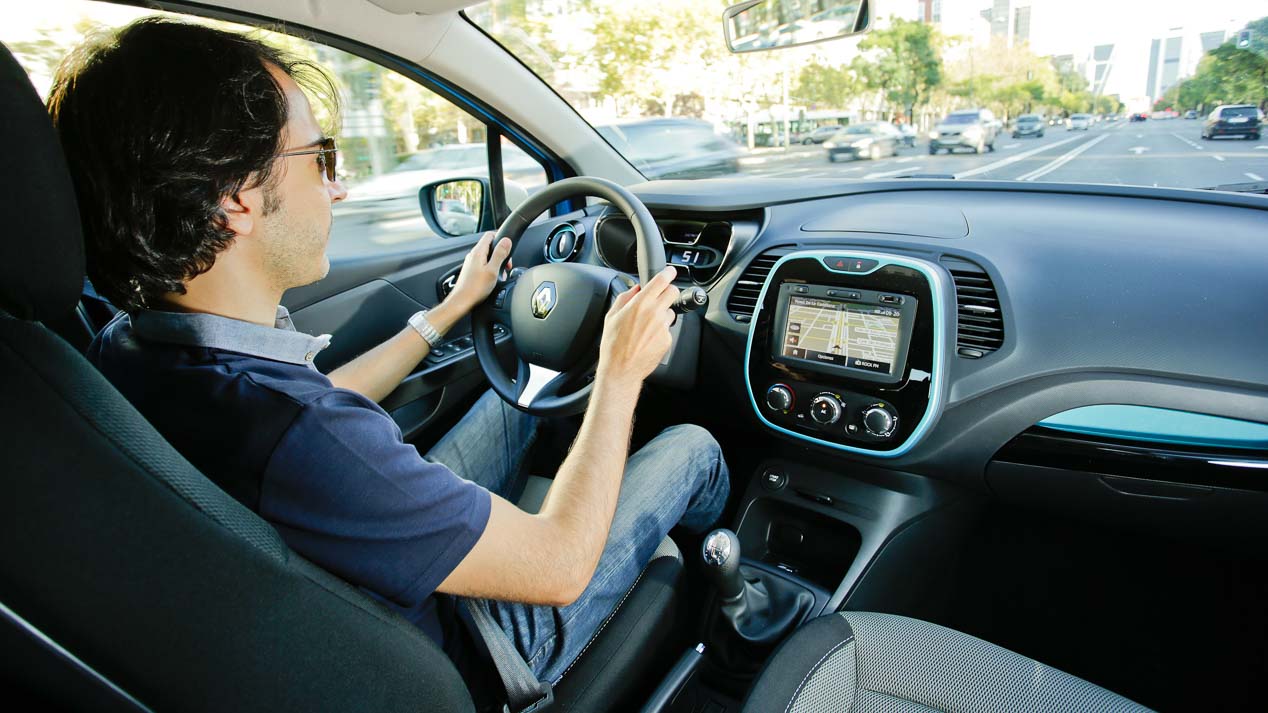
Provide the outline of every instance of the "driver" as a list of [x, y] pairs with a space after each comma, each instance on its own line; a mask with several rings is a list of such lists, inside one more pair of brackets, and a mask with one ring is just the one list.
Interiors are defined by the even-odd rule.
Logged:
[[669, 348], [674, 268], [621, 295], [606, 315], [589, 409], [537, 515], [511, 504], [522, 488], [525, 457], [538, 432], [538, 419], [516, 411], [489, 392], [423, 457], [378, 404], [429, 353], [429, 339], [445, 333], [488, 296], [512, 247], [485, 234], [466, 257], [452, 294], [384, 342], [326, 376], [312, 362], [331, 339], [297, 332], [280, 300], [285, 290], [315, 282], [327, 275], [331, 206], [347, 195], [335, 173], [336, 149], [316, 121], [307, 96], [336, 97], [336, 89], [319, 68], [247, 37], [201, 26], [149, 18], [81, 47], [62, 65], [48, 104], [70, 164], [85, 226], [89, 275], [98, 291], [124, 310], [91, 343], [88, 356], [146, 418], [191, 462], [234, 497], [269, 521], [295, 551], [386, 603], [438, 641], [463, 669], [470, 651], [451, 595], [477, 599], [488, 608], [541, 680], [556, 682], [622, 599], [671, 527], [702, 533], [717, 519], [729, 494], [728, 473], [717, 443], [700, 427], [685, 425], [666, 430], [627, 459], [633, 413], [643, 383]]

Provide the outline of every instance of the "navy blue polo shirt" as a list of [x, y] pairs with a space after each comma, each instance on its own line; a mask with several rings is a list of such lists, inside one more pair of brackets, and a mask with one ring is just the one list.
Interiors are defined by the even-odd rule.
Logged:
[[443, 628], [432, 593], [470, 551], [486, 527], [492, 498], [487, 490], [420, 456], [382, 407], [358, 393], [336, 387], [312, 365], [315, 355], [329, 343], [330, 336], [315, 337], [295, 331], [286, 309], [279, 307], [274, 328], [208, 314], [145, 311], [118, 314], [89, 345], [88, 358], [177, 450], [228, 493], [269, 521], [293, 550], [396, 609], [444, 646], [451, 637], [449, 616]]

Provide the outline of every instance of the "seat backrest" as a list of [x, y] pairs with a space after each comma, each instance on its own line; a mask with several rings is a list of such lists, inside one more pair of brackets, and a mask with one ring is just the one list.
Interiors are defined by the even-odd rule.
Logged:
[[58, 708], [205, 711], [354, 710], [472, 710], [472, 702], [456, 670], [436, 645], [411, 624], [290, 551], [269, 525], [225, 494], [178, 454], [80, 354], [38, 322], [67, 317], [75, 307], [83, 281], [83, 251], [75, 200], [60, 148], [38, 97], [9, 51], [0, 45], [0, 130], [12, 161], [0, 177], [0, 488], [0, 677]]

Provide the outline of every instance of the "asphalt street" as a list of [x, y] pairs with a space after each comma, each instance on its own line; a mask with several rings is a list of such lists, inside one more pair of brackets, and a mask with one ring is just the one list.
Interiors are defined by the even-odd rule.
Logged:
[[916, 147], [900, 149], [898, 156], [875, 160], [859, 160], [830, 163], [822, 146], [795, 146], [786, 151], [772, 151], [741, 160], [745, 173], [772, 177], [811, 178], [873, 179], [912, 175], [951, 175], [957, 178], [1094, 183], [1196, 188], [1268, 180], [1268, 141], [1254, 141], [1238, 138], [1200, 139], [1201, 121], [1173, 119], [1138, 122], [1102, 122], [1087, 131], [1070, 131], [1062, 127], [1048, 127], [1043, 138], [1012, 138], [1011, 133], [1000, 133], [993, 150], [979, 155], [967, 151], [929, 155], [927, 143], [918, 142]]
[[[892, 157], [875, 160], [845, 160], [830, 164], [823, 146], [809, 145], [765, 151], [740, 159], [743, 175], [814, 179], [868, 180], [913, 175], [937, 175], [968, 179], [1068, 182], [1199, 188], [1241, 183], [1268, 181], [1268, 140], [1253, 141], [1239, 138], [1200, 139], [1201, 121], [1173, 119], [1141, 122], [1102, 122], [1087, 131], [1070, 131], [1062, 127], [1048, 127], [1043, 138], [1013, 138], [1009, 132], [999, 134], [994, 150], [978, 155], [966, 151], [930, 155], [924, 140]], [[436, 239], [423, 221], [416, 200], [412, 197], [388, 201], [348, 202], [336, 206], [328, 253], [333, 257], [391, 252], [416, 248], [421, 240]]]

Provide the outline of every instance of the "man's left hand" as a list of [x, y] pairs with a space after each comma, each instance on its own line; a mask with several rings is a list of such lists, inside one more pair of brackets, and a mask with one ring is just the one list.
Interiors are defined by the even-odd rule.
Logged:
[[490, 245], [494, 234], [486, 231], [467, 255], [465, 259], [454, 288], [445, 300], [461, 310], [464, 314], [486, 299], [497, 282], [498, 275], [504, 263], [509, 271], [510, 265], [508, 259], [512, 246], [510, 238], [502, 238], [490, 252]]

